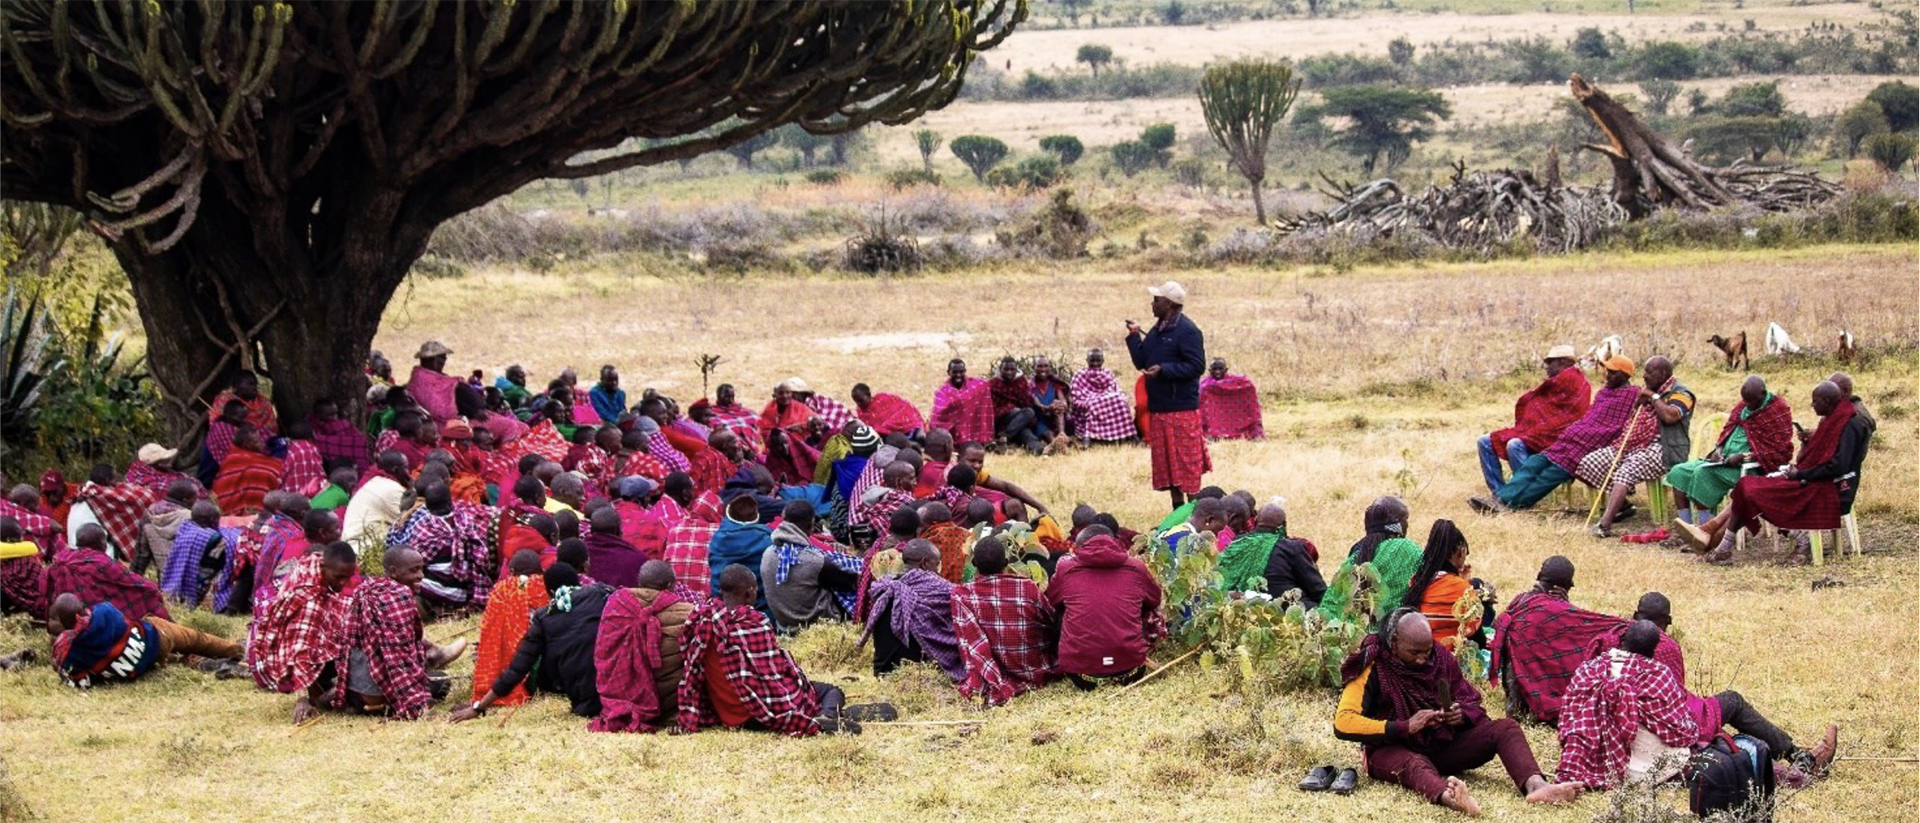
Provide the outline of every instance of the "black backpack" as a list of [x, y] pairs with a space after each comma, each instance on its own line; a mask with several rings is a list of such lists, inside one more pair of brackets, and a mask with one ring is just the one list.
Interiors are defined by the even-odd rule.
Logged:
[[1689, 791], [1689, 807], [1694, 814], [1703, 818], [1716, 812], [1725, 812], [1741, 823], [1772, 823], [1772, 802], [1775, 789], [1775, 777], [1769, 748], [1763, 741], [1744, 735], [1738, 735], [1733, 738], [1716, 737], [1709, 746], [1695, 753], [1682, 774]]

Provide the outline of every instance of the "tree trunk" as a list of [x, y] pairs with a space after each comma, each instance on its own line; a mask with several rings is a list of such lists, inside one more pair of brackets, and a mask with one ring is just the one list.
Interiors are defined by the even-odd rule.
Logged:
[[1261, 187], [1259, 180], [1249, 178], [1252, 197], [1256, 210], [1256, 224], [1263, 227], [1267, 224]]
[[148, 341], [147, 363], [162, 396], [162, 416], [178, 447], [191, 453], [204, 432], [210, 398], [226, 387], [235, 370], [257, 370], [282, 420], [305, 418], [318, 398], [334, 398], [349, 417], [360, 415], [367, 385], [363, 365], [387, 304], [443, 215], [408, 212], [398, 194], [361, 179], [339, 178], [316, 206], [283, 201], [289, 220], [273, 209], [233, 204], [212, 178], [195, 223], [176, 246], [160, 255], [147, 254], [130, 235], [108, 243], [128, 277]]

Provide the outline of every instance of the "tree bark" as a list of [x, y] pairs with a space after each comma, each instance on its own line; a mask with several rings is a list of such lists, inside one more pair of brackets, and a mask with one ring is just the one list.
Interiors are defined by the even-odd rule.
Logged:
[[1260, 181], [1249, 178], [1252, 197], [1256, 210], [1256, 224], [1263, 227], [1267, 224], [1265, 215], [1262, 191]]

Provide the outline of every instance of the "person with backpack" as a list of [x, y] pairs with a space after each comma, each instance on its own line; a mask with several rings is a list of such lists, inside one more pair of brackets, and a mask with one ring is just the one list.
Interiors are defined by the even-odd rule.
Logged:
[[[1679, 777], [1689, 784], [1696, 813], [1735, 808], [1747, 803], [1751, 794], [1770, 795], [1773, 781], [1771, 761], [1784, 759], [1808, 776], [1824, 776], [1837, 751], [1838, 727], [1829, 726], [1822, 740], [1811, 749], [1798, 748], [1790, 736], [1767, 720], [1736, 691], [1703, 698], [1688, 693], [1674, 672], [1654, 658], [1663, 635], [1658, 623], [1639, 618], [1625, 628], [1618, 647], [1595, 656], [1577, 669], [1564, 695], [1558, 723], [1563, 756], [1557, 774], [1564, 780], [1577, 780], [1593, 789], [1606, 789], [1640, 778], [1663, 782]], [[1730, 739], [1721, 733], [1723, 723], [1740, 733]]]

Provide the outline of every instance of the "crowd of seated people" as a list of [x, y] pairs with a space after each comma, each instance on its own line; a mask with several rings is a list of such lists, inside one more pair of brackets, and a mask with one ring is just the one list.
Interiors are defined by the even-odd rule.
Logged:
[[[611, 365], [587, 388], [568, 369], [536, 393], [518, 365], [491, 383], [446, 375], [448, 347], [428, 342], [404, 386], [377, 360], [364, 429], [345, 420], [339, 400], [320, 400], [306, 419], [282, 421], [255, 376], [241, 372], [215, 402], [194, 474], [174, 470], [181, 454], [150, 444], [124, 472], [101, 464], [76, 488], [55, 473], [0, 497], [0, 604], [46, 627], [59, 676], [79, 687], [135, 678], [173, 659], [292, 698], [296, 724], [333, 711], [415, 720], [451, 696], [444, 670], [469, 644], [429, 642], [422, 626], [445, 615], [480, 615], [473, 686], [446, 714], [457, 723], [541, 693], [562, 695], [595, 732], [752, 728], [795, 736], [859, 732], [863, 723], [897, 718], [887, 703], [850, 705], [840, 688], [810, 678], [782, 645], [784, 637], [820, 623], [850, 623], [877, 676], [922, 663], [988, 707], [1061, 681], [1083, 690], [1136, 682], [1155, 670], [1154, 646], [1182, 616], [1143, 557], [1209, 554], [1226, 597], [1279, 597], [1331, 620], [1356, 619], [1350, 591], [1328, 584], [1364, 564], [1375, 581], [1363, 641], [1344, 666], [1333, 734], [1363, 745], [1366, 774], [1465, 813], [1479, 810], [1460, 774], [1498, 758], [1527, 800], [1554, 803], [1664, 770], [1648, 757], [1710, 745], [1723, 725], [1766, 742], [1775, 758], [1807, 777], [1826, 773], [1838, 731], [1803, 749], [1738, 694], [1691, 695], [1666, 598], [1650, 592], [1627, 620], [1574, 607], [1572, 562], [1554, 556], [1502, 611], [1458, 523], [1435, 518], [1418, 544], [1406, 502], [1383, 496], [1365, 507], [1359, 540], [1323, 574], [1319, 547], [1290, 530], [1284, 500], [1210, 487], [1141, 532], [1084, 503], [1063, 524], [1045, 502], [987, 464], [999, 446], [1043, 453], [1070, 443], [1135, 437], [1125, 400], [1096, 350], [1070, 382], [1040, 359], [1029, 377], [1010, 359], [986, 382], [953, 360], [929, 410], [861, 383], [843, 405], [796, 377], [781, 381], [757, 412], [729, 385], [687, 407], [650, 389], [630, 398]], [[1564, 348], [1547, 355], [1547, 380], [1517, 403], [1514, 427], [1481, 438], [1489, 512], [1526, 508], [1576, 477], [1608, 493], [1606, 531], [1633, 485], [1666, 477], [1689, 541], [1724, 553], [1734, 531], [1765, 522], [1791, 529], [1832, 528], [1851, 502], [1872, 420], [1841, 373], [1812, 391], [1820, 422], [1792, 460], [1787, 403], [1750, 378], [1707, 460], [1691, 460], [1687, 436], [1694, 400], [1665, 359], [1609, 359], [1597, 398]], [[244, 645], [172, 622], [194, 608], [250, 616]], [[1560, 724], [1561, 769], [1541, 770], [1516, 719]], [[1260, 437], [1256, 405], [1208, 417], [1211, 435]], [[1216, 360], [1213, 384], [1229, 403], [1251, 392]], [[1302, 787], [1352, 790], [1354, 776], [1315, 773]], [[1508, 719], [1488, 716], [1481, 688], [1504, 692]], [[1490, 665], [1475, 683], [1458, 660], [1486, 650]]]

